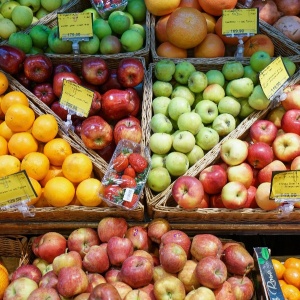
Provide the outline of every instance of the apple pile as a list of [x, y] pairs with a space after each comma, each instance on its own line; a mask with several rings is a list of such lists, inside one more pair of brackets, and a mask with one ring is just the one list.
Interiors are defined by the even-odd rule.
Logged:
[[255, 264], [253, 258], [242, 244], [234, 241], [224, 241], [212, 234], [197, 234], [191, 238], [182, 230], [172, 229], [169, 223], [163, 219], [154, 219], [145, 227], [138, 225], [130, 226], [124, 218], [105, 217], [98, 224], [97, 229], [86, 227], [73, 230], [67, 238], [58, 232], [48, 232], [34, 238], [32, 242], [32, 248], [35, 258], [31, 264], [19, 266], [10, 276], [10, 283], [4, 294], [4, 300], [13, 300], [18, 295], [23, 299], [34, 300], [47, 299], [58, 300], [62, 297], [75, 300], [118, 299], [131, 300], [135, 299], [152, 300], [156, 299], [201, 300], [223, 300], [228, 299], [251, 300], [254, 293], [254, 287], [251, 277], [251, 271]]
[[141, 59], [134, 57], [120, 59], [116, 68], [110, 68], [108, 62], [100, 57], [86, 57], [81, 62], [80, 71], [76, 69], [69, 63], [54, 63], [46, 54], [38, 54], [26, 56], [22, 50], [8, 45], [0, 45], [0, 67], [6, 72], [13, 75], [16, 79], [33, 93], [41, 102], [51, 109], [54, 114], [66, 122], [69, 114], [68, 110], [61, 105], [59, 100], [62, 93], [63, 80], [67, 80], [83, 86], [95, 92], [88, 117], [83, 117], [73, 114], [71, 118], [74, 131], [81, 139], [85, 146], [96, 151], [104, 160], [109, 161], [118, 142], [122, 139], [128, 139], [140, 144], [142, 136], [142, 130], [139, 117], [141, 112], [142, 101], [140, 91], [144, 78], [144, 66]]
[[[163, 59], [153, 65], [153, 79], [152, 90], [153, 94], [151, 119], [150, 124], [151, 134], [149, 142], [149, 146], [152, 152], [152, 167], [148, 179], [148, 185], [153, 192], [162, 192], [169, 186], [173, 179], [181, 176], [210, 150], [219, 143], [221, 139], [237, 128], [239, 123], [253, 112], [266, 109], [271, 101], [266, 97], [258, 80], [258, 73], [271, 63], [271, 57], [265, 51], [257, 51], [250, 58], [248, 65], [244, 65], [239, 61], [229, 61], [223, 64], [220, 70], [212, 69], [206, 72], [200, 71], [189, 61], [181, 61], [176, 63], [169, 59]], [[294, 74], [297, 66], [287, 57], [283, 59], [290, 74]]]
[[[270, 199], [270, 192], [272, 176], [272, 172], [276, 171], [295, 170], [300, 170], [300, 125], [299, 121], [300, 113], [299, 97], [300, 93], [300, 84], [297, 83], [285, 89], [287, 97], [280, 105], [270, 110], [265, 119], [259, 119], [254, 122], [249, 129], [247, 138], [244, 140], [236, 138], [228, 139], [221, 144], [220, 153], [220, 159], [211, 165], [203, 169], [197, 177], [189, 176], [181, 176], [174, 183], [172, 190], [172, 197], [180, 207], [189, 209], [200, 207], [205, 208], [209, 207], [233, 209], [250, 208], [259, 208], [265, 210], [274, 210], [283, 204]], [[294, 203], [294, 207], [299, 208], [299, 203]]]

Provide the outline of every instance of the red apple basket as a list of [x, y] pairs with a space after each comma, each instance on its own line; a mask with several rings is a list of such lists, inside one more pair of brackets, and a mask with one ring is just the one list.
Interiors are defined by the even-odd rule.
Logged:
[[[173, 223], [185, 223], [188, 219], [188, 223], [196, 226], [200, 223], [211, 223], [218, 222], [225, 223], [243, 222], [241, 223], [254, 222], [262, 223], [264, 222], [271, 223], [284, 222], [282, 223], [299, 222], [300, 215], [300, 211], [296, 209], [292, 211], [288, 218], [283, 218], [279, 219], [278, 211], [264, 211], [260, 209], [240, 209], [234, 210], [228, 209], [212, 208], [184, 209], [178, 206], [172, 196], [172, 188], [174, 184], [174, 179], [171, 184], [163, 191], [159, 193], [152, 191], [148, 185], [145, 186], [145, 195], [147, 206], [147, 212], [151, 218], [164, 218]], [[219, 143], [206, 153], [203, 157], [190, 167], [184, 175], [190, 175], [198, 178], [201, 171], [210, 165], [219, 161], [220, 157], [220, 151], [222, 143], [231, 138], [245, 139], [252, 124], [259, 119], [263, 119], [274, 105], [270, 104], [268, 108], [260, 111], [254, 111], [246, 118], [231, 132], [226, 136], [221, 139]], [[149, 121], [144, 123], [145, 127], [143, 129], [145, 133], [145, 137], [144, 144], [149, 147], [149, 141], [151, 132], [150, 123], [152, 116], [152, 79], [154, 79], [154, 69], [155, 63], [149, 64], [149, 78], [148, 109], [144, 110], [144, 118]], [[209, 65], [195, 64], [196, 69], [205, 72], [211, 69], [220, 69], [222, 64]], [[290, 80], [289, 85], [299, 82], [300, 78], [299, 70]], [[291, 58], [299, 67], [299, 56], [295, 56]]]

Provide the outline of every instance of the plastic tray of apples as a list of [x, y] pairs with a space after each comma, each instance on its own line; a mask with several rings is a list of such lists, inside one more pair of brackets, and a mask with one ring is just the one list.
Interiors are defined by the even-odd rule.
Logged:
[[110, 13], [116, 10], [120, 10], [120, 11], [124, 10], [128, 2], [127, 0], [90, 0], [90, 1], [92, 5], [103, 19], [107, 19]]

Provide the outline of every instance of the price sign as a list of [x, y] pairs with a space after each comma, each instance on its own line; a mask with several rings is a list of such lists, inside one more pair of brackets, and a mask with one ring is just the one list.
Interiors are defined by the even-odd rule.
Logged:
[[6, 176], [0, 178], [0, 207], [8, 205], [14, 205], [20, 202], [25, 200], [29, 200], [38, 197], [28, 177], [26, 172], [24, 170], [19, 172]]
[[241, 9], [223, 10], [222, 17], [222, 34], [225, 35], [253, 35], [258, 33], [259, 23], [258, 12], [258, 8], [252, 8], [250, 9]]
[[271, 199], [280, 199], [280, 198], [289, 200], [293, 200], [297, 202], [299, 202], [300, 196], [300, 170], [290, 170], [288, 171], [274, 171], [272, 175], [270, 198]]
[[93, 37], [92, 22], [92, 13], [88, 12], [84, 12], [80, 13], [59, 13], [58, 16], [58, 20], [59, 38], [64, 39], [81, 38], [89, 38]]
[[86, 117], [88, 116], [91, 106], [94, 95], [94, 92], [73, 82], [64, 79], [63, 83], [63, 87], [62, 94], [60, 100], [60, 104], [70, 110], [81, 116]]
[[283, 85], [289, 78], [289, 75], [285, 67], [281, 57], [280, 56], [275, 59], [265, 68], [259, 73], [259, 78], [261, 86], [265, 94], [268, 99], [272, 99], [273, 97], [276, 93]]

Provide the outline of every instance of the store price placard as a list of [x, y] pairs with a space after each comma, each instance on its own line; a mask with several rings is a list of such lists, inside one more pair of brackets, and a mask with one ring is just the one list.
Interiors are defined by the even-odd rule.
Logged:
[[258, 12], [258, 8], [251, 8], [249, 9], [237, 9], [223, 10], [222, 17], [222, 34], [225, 35], [253, 35], [258, 33], [259, 23]]
[[60, 100], [60, 104], [64, 107], [81, 116], [86, 117], [88, 116], [94, 96], [94, 92], [82, 86], [68, 80], [64, 79], [63, 83], [63, 87], [62, 94]]
[[82, 12], [80, 13], [61, 13], [57, 14], [58, 22], [58, 24], [59, 38], [63, 39], [82, 38], [80, 37], [88, 38], [86, 37], [91, 38], [93, 37], [92, 20], [92, 13], [88, 12]]
[[0, 178], [0, 207], [11, 205], [16, 205], [22, 201], [32, 199], [37, 197], [36, 191], [34, 189], [27, 175], [25, 170], [9, 175]]

